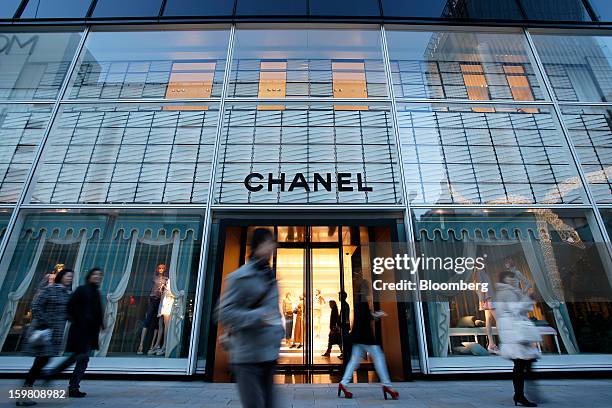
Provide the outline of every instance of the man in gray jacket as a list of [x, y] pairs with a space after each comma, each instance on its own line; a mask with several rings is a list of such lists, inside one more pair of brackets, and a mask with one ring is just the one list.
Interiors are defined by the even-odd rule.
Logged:
[[247, 263], [226, 277], [225, 290], [219, 304], [219, 320], [227, 331], [226, 343], [229, 349], [230, 358], [241, 401], [245, 408], [270, 408], [275, 406], [273, 377], [280, 346], [280, 342], [284, 334], [279, 306], [278, 285], [273, 271], [270, 266], [269, 261], [276, 247], [274, 236], [270, 230], [258, 227], [253, 232], [250, 244], [251, 257]]

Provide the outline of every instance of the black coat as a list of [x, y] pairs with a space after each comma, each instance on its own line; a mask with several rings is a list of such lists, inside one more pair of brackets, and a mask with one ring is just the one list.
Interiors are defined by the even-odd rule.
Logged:
[[95, 350], [99, 348], [98, 338], [100, 332], [103, 327], [103, 312], [100, 293], [98, 289], [97, 285], [89, 283], [80, 286], [75, 290], [70, 299], [67, 310], [71, 324], [66, 347], [66, 351], [80, 353], [88, 351], [88, 349]]
[[373, 317], [368, 302], [359, 302], [356, 307], [352, 331], [350, 334], [351, 340], [353, 344], [358, 344], [371, 345], [378, 344], [372, 327]]

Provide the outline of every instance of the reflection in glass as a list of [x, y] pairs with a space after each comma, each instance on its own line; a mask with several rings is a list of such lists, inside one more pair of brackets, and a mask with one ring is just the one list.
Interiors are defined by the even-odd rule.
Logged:
[[332, 1], [322, 0], [309, 0], [310, 15], [315, 16], [342, 16], [346, 15], [348, 9], [351, 16], [361, 16], [376, 17], [380, 16], [380, 12], [378, 0], [336, 0]]
[[573, 143], [594, 198], [599, 203], [612, 203], [612, 113], [609, 108], [562, 106], [563, 118]]
[[0, 69], [2, 73], [0, 77], [0, 99], [20, 99], [24, 100], [43, 99], [56, 99], [80, 39], [80, 32], [16, 32], [12, 31], [0, 34]]
[[493, 2], [489, 0], [464, 0], [460, 2], [444, 0], [430, 0], [426, 2], [419, 0], [382, 0], [383, 13], [385, 17], [411, 17], [463, 19], [501, 19], [522, 20], [523, 18], [517, 5], [516, 0], [497, 0]]
[[568, 21], [592, 21], [584, 5], [582, 0], [518, 0], [528, 19], [533, 20]]
[[243, 97], [277, 98], [310, 96], [317, 97], [354, 98], [380, 97], [386, 96], [386, 83], [379, 32], [373, 30], [285, 29], [271, 30], [237, 29], [236, 40], [228, 92], [228, 96]]
[[612, 37], [603, 36], [567, 35], [557, 33], [554, 35], [534, 34], [533, 39], [557, 99], [564, 101], [591, 101], [595, 102], [612, 100], [612, 83], [610, 79], [612, 75], [612, 54], [610, 50], [612, 43]]
[[123, 104], [119, 105], [64, 105], [55, 123], [43, 152], [42, 161], [35, 175], [36, 184], [31, 195], [31, 202], [49, 203], [203, 203], [207, 199], [210, 171], [218, 113], [216, 104], [205, 106]]
[[99, 349], [95, 356], [136, 356], [141, 329], [144, 323], [157, 265], [166, 264], [165, 285], [160, 290], [160, 306], [151, 320], [159, 324], [145, 338], [145, 348], [149, 351], [157, 331], [165, 333], [162, 342], [163, 350], [148, 358], [182, 358], [187, 357], [194, 302], [195, 285], [199, 255], [202, 216], [198, 214], [162, 212], [82, 212], [49, 212], [23, 213], [18, 224], [22, 227], [11, 237], [12, 241], [1, 265], [4, 278], [0, 290], [0, 306], [3, 324], [0, 334], [0, 345], [3, 353], [14, 353], [24, 350], [26, 333], [32, 317], [31, 306], [33, 298], [40, 287], [44, 286], [46, 276], [57, 263], [75, 270], [73, 288], [81, 284], [87, 271], [95, 266], [105, 271], [101, 287], [102, 297], [105, 301], [105, 329], [101, 332]]
[[97, 0], [92, 16], [93, 18], [116, 17], [158, 17], [162, 3], [162, 0], [132, 0], [128, 1], [118, 0]]
[[612, 3], [609, 2], [609, 0], [589, 0], [590, 6], [594, 11], [596, 15], [598, 21], [603, 21], [605, 22], [612, 21]]
[[13, 18], [14, 15], [21, 3], [21, 0], [5, 0], [1, 2], [0, 3], [0, 18]]
[[397, 97], [414, 98], [488, 100], [540, 100], [544, 98], [528, 54], [526, 41], [521, 34], [507, 34], [480, 32], [458, 32], [448, 31], [428, 32], [387, 30], [387, 34], [394, 90]]
[[582, 186], [568, 147], [554, 116], [548, 108], [497, 106], [481, 106], [470, 108], [465, 106], [400, 104], [398, 108], [398, 118], [404, 165], [405, 178], [410, 199], [414, 202], [429, 203], [579, 203], [584, 201]]
[[163, 10], [163, 16], [232, 16], [234, 5], [234, 0], [200, 0], [196, 1], [190, 0], [167, 0]]
[[[269, 110], [258, 109], [256, 104], [234, 104], [226, 108], [217, 176], [216, 203], [398, 203], [401, 199], [397, 176], [395, 144], [390, 122], [390, 113], [387, 106], [368, 105], [368, 110], [339, 110], [335, 104], [288, 104], [281, 109]], [[338, 184], [338, 173], [347, 173], [343, 178], [350, 182], [340, 188]], [[251, 188], [245, 186], [245, 178], [254, 173], [259, 173], [249, 180]]]
[[12, 105], [0, 105], [0, 202], [7, 203], [16, 202], [28, 174], [37, 149], [51, 115], [51, 105], [36, 105], [14, 104]]
[[207, 98], [220, 96], [227, 49], [228, 31], [222, 30], [167, 30], [165, 31], [143, 31], [93, 32], [89, 34], [68, 94], [72, 98], [117, 99], [156, 98], [181, 99], [190, 98]]
[[262, 4], [261, 0], [237, 0], [236, 7], [236, 16], [268, 16], [272, 15], [285, 16], [293, 15], [304, 16], [308, 16], [308, 10], [307, 6], [308, 0], [294, 0], [290, 1], [280, 0], [266, 0], [266, 2]]
[[[499, 273], [506, 270], [513, 271], [519, 279], [521, 289], [535, 298], [536, 304], [530, 315], [543, 337], [539, 345], [543, 352], [552, 354], [605, 353], [612, 353], [610, 338], [612, 304], [610, 300], [612, 274], [610, 269], [611, 265], [591, 211], [535, 209], [520, 212], [483, 210], [415, 210], [415, 236], [418, 252], [427, 257], [484, 257], [485, 269], [467, 268], [463, 274], [434, 269], [420, 272], [420, 278], [452, 282], [456, 281], [497, 283]], [[466, 291], [438, 291], [426, 295], [426, 325], [430, 355], [437, 357], [493, 354], [491, 340], [497, 343], [497, 330], [494, 313], [495, 293]], [[493, 299], [493, 316], [485, 314], [489, 308]]]
[[20, 17], [23, 18], [82, 18], [86, 17], [92, 2], [92, 0], [29, 0], [25, 8]]

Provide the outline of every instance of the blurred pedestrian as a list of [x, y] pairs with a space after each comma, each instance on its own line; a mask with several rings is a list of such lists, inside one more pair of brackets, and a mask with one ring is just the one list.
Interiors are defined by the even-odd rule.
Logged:
[[241, 401], [245, 408], [272, 408], [276, 405], [273, 378], [277, 359], [279, 354], [280, 342], [284, 335], [279, 307], [279, 293], [274, 271], [270, 268], [269, 261], [277, 245], [273, 234], [266, 228], [257, 228], [253, 232], [250, 244], [251, 254], [250, 261], [226, 277], [225, 291], [220, 301], [219, 310], [219, 319], [226, 331], [226, 339], [225, 344], [228, 350]]
[[329, 331], [328, 340], [328, 344], [326, 352], [321, 356], [326, 357], [330, 357], [331, 353], [332, 347], [335, 344], [339, 346], [339, 347], [342, 354], [342, 342], [341, 338], [340, 317], [337, 304], [334, 300], [329, 301], [330, 310], [331, 308], [330, 315]]
[[374, 333], [371, 322], [387, 315], [381, 311], [372, 312], [370, 308], [369, 299], [370, 290], [366, 281], [362, 280], [358, 287], [358, 301], [356, 306], [353, 326], [350, 336], [352, 344], [352, 351], [350, 360], [345, 369], [343, 377], [338, 387], [338, 397], [343, 393], [345, 398], [352, 398], [352, 393], [348, 391], [347, 386], [353, 376], [353, 372], [358, 369], [362, 359], [366, 358], [366, 352], [369, 353], [373, 360], [375, 369], [382, 385], [383, 394], [386, 401], [388, 395], [394, 400], [399, 399], [399, 393], [393, 389], [387, 367], [384, 354]]
[[80, 391], [80, 383], [87, 368], [91, 352], [99, 348], [98, 340], [99, 334], [103, 326], [103, 312], [99, 287], [104, 273], [98, 268], [93, 268], [87, 273], [84, 284], [78, 287], [71, 296], [68, 305], [67, 310], [71, 325], [69, 330], [66, 351], [71, 352], [70, 356], [49, 372], [48, 378], [51, 378], [64, 370], [74, 363], [76, 363], [69, 382], [68, 396], [74, 398], [82, 398], [87, 394]]
[[[342, 353], [339, 357], [339, 359], [343, 360], [343, 368], [346, 368], [346, 363], [347, 365], [349, 359], [352, 351], [350, 337], [350, 306], [346, 300], [348, 296], [345, 291], [339, 292], [340, 304], [340, 319], [341, 333]], [[344, 358], [344, 355], [348, 355], [349, 358]]]
[[540, 356], [540, 352], [536, 345], [541, 339], [538, 329], [528, 318], [527, 313], [533, 308], [534, 300], [520, 289], [517, 277], [513, 271], [508, 270], [500, 273], [499, 282], [496, 286], [496, 297], [495, 302], [496, 318], [501, 345], [499, 355], [513, 361], [514, 365], [513, 371], [514, 401], [515, 405], [519, 404], [528, 407], [536, 407], [537, 404], [528, 400], [525, 395], [525, 379], [531, 376], [532, 365]]
[[[64, 269], [55, 274], [53, 284], [43, 287], [35, 298], [32, 307], [33, 320], [28, 333], [28, 349], [35, 357], [33, 364], [26, 376], [24, 383], [25, 388], [31, 388], [36, 380], [40, 378], [42, 369], [47, 365], [52, 356], [57, 356], [61, 354], [64, 334], [67, 318], [67, 306], [70, 298], [73, 276], [73, 271], [69, 269]], [[29, 399], [21, 399], [16, 402], [16, 406], [31, 406], [37, 404]]]

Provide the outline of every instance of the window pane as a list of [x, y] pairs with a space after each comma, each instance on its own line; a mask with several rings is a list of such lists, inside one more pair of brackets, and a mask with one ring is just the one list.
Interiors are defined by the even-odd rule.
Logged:
[[[588, 210], [533, 209], [524, 211], [510, 210], [414, 210], [416, 250], [425, 257], [479, 257], [483, 257], [485, 266], [482, 270], [468, 269], [462, 274], [439, 270], [420, 268], [419, 279], [447, 282], [474, 282], [488, 285], [488, 291], [461, 290], [423, 293], [429, 354], [435, 357], [457, 357], [495, 355], [487, 350], [499, 343], [497, 314], [504, 305], [497, 303], [495, 313], [488, 313], [499, 294], [508, 287], [499, 286], [499, 274], [508, 270], [517, 278], [517, 291], [531, 295], [536, 303], [524, 314], [534, 321], [542, 338], [538, 345], [545, 355], [589, 353], [612, 353], [610, 327], [612, 323], [611, 283], [608, 256], [592, 212]], [[490, 323], [490, 333], [485, 327]]]
[[35, 105], [15, 104], [11, 105], [1, 104], [0, 110], [0, 203], [12, 203], [16, 202], [31, 167], [34, 156], [51, 116], [51, 105]]
[[444, 99], [501, 100], [539, 100], [544, 99], [540, 85], [533, 68], [524, 37], [520, 34], [502, 34], [482, 32], [455, 32], [449, 31], [427, 32], [388, 30], [387, 34], [393, 82], [396, 97]]
[[386, 96], [386, 80], [378, 31], [313, 29], [309, 30], [245, 30], [236, 30], [236, 40], [228, 91], [230, 96], [243, 97], [279, 98], [312, 96], [319, 97], [361, 98]]
[[91, 0], [29, 0], [20, 18], [81, 18], [86, 16], [91, 4]]
[[591, 19], [582, 1], [583, 0], [520, 0], [521, 5], [528, 19], [533, 20], [573, 21], [591, 21]]
[[588, 0], [599, 21], [612, 21], [612, 3], [608, 0]]
[[233, 12], [234, 0], [200, 0], [196, 1], [190, 0], [167, 0], [163, 13], [164, 16], [231, 16]]
[[[202, 215], [184, 210], [179, 214], [172, 211], [105, 212], [60, 210], [28, 212], [20, 214], [19, 228], [11, 238], [13, 242], [5, 254], [8, 272], [0, 289], [0, 305], [9, 324], [0, 329], [0, 347], [4, 355], [26, 351], [26, 329], [37, 316], [32, 310], [32, 301], [48, 285], [49, 276], [57, 264], [75, 270], [73, 289], [84, 283], [85, 272], [95, 266], [102, 269], [104, 274], [100, 287], [105, 313], [104, 317], [105, 329], [100, 332], [100, 348], [95, 357], [117, 356], [137, 357], [138, 345], [144, 321], [148, 330], [143, 346], [145, 354], [138, 358], [151, 359], [145, 352], [156, 343], [164, 348], [154, 363], [163, 365], [163, 358], [187, 358], [198, 268]], [[65, 322], [60, 320], [52, 330], [60, 330], [59, 339], [63, 335]], [[17, 306], [8, 305], [8, 293]], [[58, 355], [63, 351], [60, 343], [57, 347]], [[166, 268], [157, 268], [162, 263]]]
[[120, 0], [98, 0], [93, 13], [92, 17], [96, 18], [113, 17], [157, 17], [160, 11], [162, 0], [132, 0], [128, 1]]
[[218, 105], [150, 105], [123, 104], [118, 106], [102, 105], [68, 105], [63, 107], [55, 123], [43, 153], [42, 163], [37, 170], [31, 201], [38, 203], [204, 203], [207, 198], [212, 157], [218, 113]]
[[15, 13], [17, 9], [21, 3], [22, 0], [4, 0], [0, 2], [0, 18], [13, 18]]
[[498, 0], [493, 2], [489, 0], [473, 0], [458, 2], [450, 2], [446, 0], [432, 0], [425, 2], [418, 0], [382, 0], [383, 13], [385, 17], [451, 18], [490, 19], [502, 19], [521, 20], [522, 16], [515, 0]]
[[228, 37], [228, 31], [223, 30], [195, 31], [169, 31], [93, 32], [89, 35], [68, 95], [73, 98], [119, 99], [154, 98], [207, 98], [220, 96], [226, 57]]
[[52, 99], [56, 98], [79, 42], [81, 33], [73, 32], [6, 32], [0, 35], [0, 40], [5, 45], [3, 51], [0, 55], [0, 99]]
[[376, 17], [380, 16], [380, 12], [378, 0], [336, 0], [332, 1], [324, 0], [309, 0], [310, 15], [315, 16], [343, 16], [347, 15], [347, 11], [352, 16], [369, 16]]
[[[355, 106], [343, 104], [299, 104], [285, 103], [281, 105], [255, 104], [233, 104], [226, 110], [222, 135], [215, 203], [354, 203], [358, 204], [373, 203], [395, 204], [401, 202], [401, 192], [399, 188], [396, 148], [391, 127], [389, 106], [383, 105], [373, 105]], [[250, 192], [245, 184], [245, 180], [252, 188]], [[284, 177], [285, 183], [278, 181]]]
[[574, 145], [591, 190], [597, 203], [612, 203], [612, 110], [608, 108], [586, 107], [575, 107], [563, 106], [563, 117]]
[[533, 38], [538, 52], [557, 98], [563, 101], [612, 101], [612, 83], [610, 79], [612, 75], [612, 53], [610, 49], [612, 45], [612, 37], [604, 36], [577, 36], [557, 34], [553, 35], [534, 35]]
[[475, 106], [399, 104], [398, 119], [408, 193], [414, 203], [460, 204], [479, 203], [579, 203], [584, 201], [583, 190], [565, 140], [552, 112], [546, 107]]
[[237, 0], [236, 11], [236, 16], [261, 15], [265, 16], [270, 15], [295, 15], [308, 16], [307, 0], [294, 0], [290, 1], [278, 0]]

